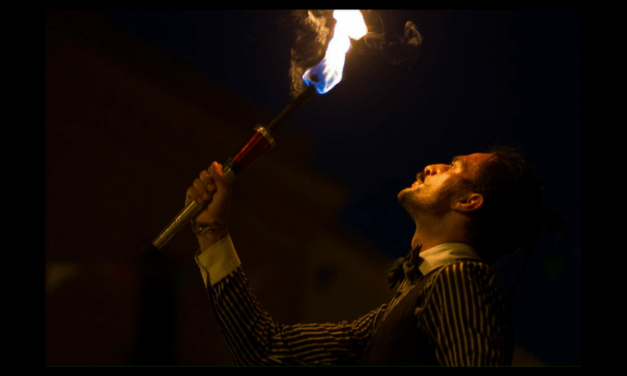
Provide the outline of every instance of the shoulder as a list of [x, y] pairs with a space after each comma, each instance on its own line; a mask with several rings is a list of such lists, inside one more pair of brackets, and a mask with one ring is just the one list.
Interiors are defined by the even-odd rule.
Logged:
[[435, 288], [448, 295], [458, 293], [464, 291], [464, 292], [477, 291], [475, 292], [490, 290], [499, 291], [501, 288], [493, 268], [489, 265], [478, 261], [468, 260], [464, 260], [451, 263], [443, 267], [434, 274], [429, 282], [435, 286]]
[[436, 273], [441, 277], [445, 277], [463, 280], [467, 279], [480, 281], [481, 280], [490, 279], [495, 276], [492, 266], [479, 261], [471, 260], [463, 260], [459, 261], [456, 261], [442, 267], [440, 273]]

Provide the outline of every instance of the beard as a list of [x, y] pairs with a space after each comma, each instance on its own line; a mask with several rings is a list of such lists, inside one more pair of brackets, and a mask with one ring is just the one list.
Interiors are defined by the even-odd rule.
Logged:
[[398, 201], [413, 218], [413, 214], [426, 213], [434, 215], [440, 215], [449, 211], [451, 200], [455, 193], [452, 187], [446, 187], [443, 189], [431, 192], [426, 189], [424, 185], [418, 185], [420, 186], [403, 189], [398, 195]]

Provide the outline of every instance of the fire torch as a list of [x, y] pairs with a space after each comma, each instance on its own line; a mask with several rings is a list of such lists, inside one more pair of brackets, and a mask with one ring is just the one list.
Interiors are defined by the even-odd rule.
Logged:
[[[303, 73], [303, 80], [307, 86], [305, 90], [286, 106], [281, 113], [266, 126], [257, 125], [254, 129], [254, 133], [233, 157], [228, 158], [223, 165], [223, 172], [229, 184], [233, 182], [238, 175], [261, 155], [276, 144], [273, 133], [282, 124], [304, 103], [315, 93], [324, 94], [328, 92], [341, 81], [345, 60], [345, 56], [350, 48], [350, 38], [358, 39], [367, 33], [367, 28], [359, 10], [335, 10], [333, 16], [336, 20], [334, 35], [328, 45], [324, 58], [317, 65]], [[150, 244], [144, 246], [143, 251], [151, 257], [158, 255], [161, 248], [204, 207], [192, 199]]]

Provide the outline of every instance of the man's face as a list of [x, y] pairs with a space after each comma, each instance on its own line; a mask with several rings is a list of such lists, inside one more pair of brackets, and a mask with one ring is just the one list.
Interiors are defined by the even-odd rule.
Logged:
[[463, 179], [473, 180], [477, 173], [480, 165], [488, 159], [492, 154], [480, 153], [454, 157], [449, 164], [435, 164], [427, 166], [423, 171], [417, 174], [417, 180], [413, 183], [411, 187], [404, 189], [399, 193], [398, 198], [399, 202], [409, 211], [426, 211], [435, 214], [442, 214], [451, 209], [451, 205], [456, 197], [463, 192], [463, 184], [460, 184]]

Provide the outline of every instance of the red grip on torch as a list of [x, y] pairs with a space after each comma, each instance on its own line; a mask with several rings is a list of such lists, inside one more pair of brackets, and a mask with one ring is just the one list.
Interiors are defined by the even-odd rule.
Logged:
[[255, 128], [256, 133], [245, 143], [237, 154], [233, 158], [240, 166], [243, 169], [250, 165], [255, 160], [264, 152], [268, 149], [274, 146], [275, 142], [270, 132], [260, 125]]
[[271, 133], [267, 129], [262, 126], [255, 126], [255, 134], [247, 140], [234, 157], [228, 159], [224, 166], [223, 171], [230, 182], [235, 179], [235, 176], [248, 166], [267, 150], [275, 145], [275, 141]]

